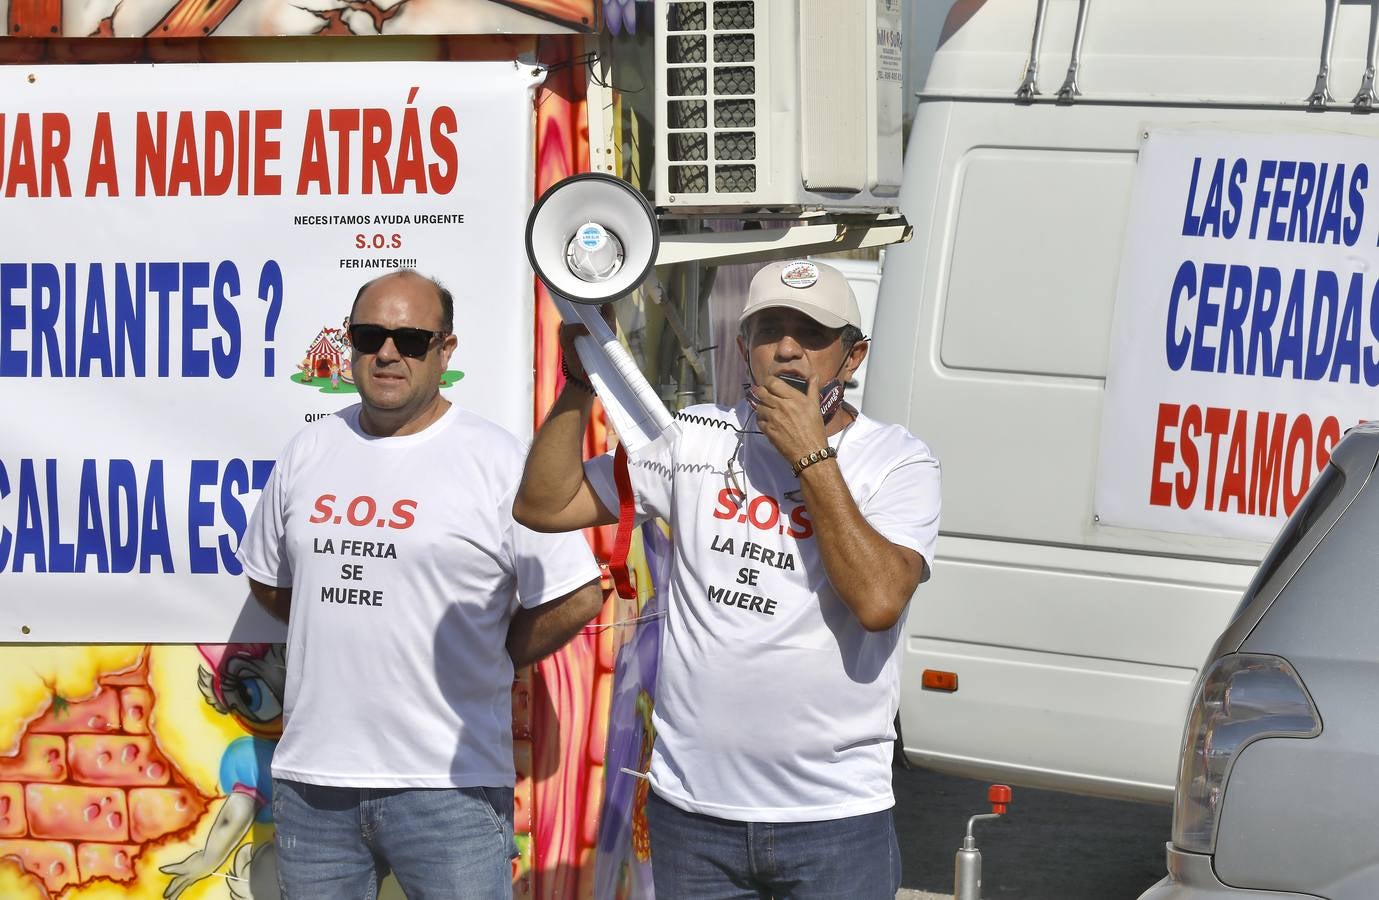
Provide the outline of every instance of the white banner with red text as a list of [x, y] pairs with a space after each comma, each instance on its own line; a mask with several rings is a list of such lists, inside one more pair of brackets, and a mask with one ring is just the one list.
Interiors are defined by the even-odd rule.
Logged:
[[[395, 268], [413, 268], [437, 279], [454, 293], [458, 348], [441, 383], [446, 397], [529, 438], [533, 405], [533, 293], [522, 238], [533, 182], [533, 70], [508, 62], [13, 66], [0, 76], [0, 214], [6, 241], [0, 256], [0, 382], [7, 425], [0, 432], [0, 634], [5, 641], [204, 642], [280, 640], [282, 631], [249, 601], [234, 551], [270, 468], [289, 438], [307, 423], [357, 401], [344, 322], [360, 285]], [[340, 497], [341, 513], [361, 520], [386, 517], [391, 498]]]
[[1102, 423], [1095, 509], [1101, 524], [1268, 542], [1302, 498], [1347, 427], [1379, 416], [1379, 175], [1379, 140], [1338, 134], [1286, 134], [1155, 131], [1143, 141], [1122, 259]]

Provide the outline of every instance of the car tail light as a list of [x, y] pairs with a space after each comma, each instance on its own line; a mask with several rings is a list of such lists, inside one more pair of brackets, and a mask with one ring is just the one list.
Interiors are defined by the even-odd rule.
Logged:
[[1254, 740], [1267, 737], [1311, 738], [1321, 733], [1321, 722], [1309, 695], [1291, 665], [1279, 657], [1252, 654], [1232, 654], [1216, 660], [1200, 679], [1186, 725], [1176, 791], [1172, 841], [1181, 850], [1209, 854], [1214, 852], [1219, 811], [1230, 769], [1242, 749]]

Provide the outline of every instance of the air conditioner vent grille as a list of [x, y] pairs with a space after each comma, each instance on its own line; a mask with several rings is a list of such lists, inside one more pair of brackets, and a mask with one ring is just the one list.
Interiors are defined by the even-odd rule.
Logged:
[[[714, 123], [717, 128], [733, 128], [750, 127], [756, 125], [755, 102], [751, 100], [717, 100], [714, 104]], [[700, 101], [700, 113], [703, 114], [703, 105]], [[697, 127], [695, 126], [680, 126], [684, 127]]]
[[711, 203], [713, 193], [747, 194], [758, 190], [760, 154], [767, 151], [756, 130], [762, 118], [757, 115], [758, 66], [762, 64], [756, 28], [766, 26], [765, 6], [758, 6], [759, 0], [663, 0], [666, 31], [660, 38], [659, 60], [664, 66], [660, 160], [665, 172], [665, 189], [671, 195], [700, 194]]
[[671, 63], [704, 63], [706, 59], [707, 38], [703, 35], [672, 35], [667, 38], [667, 60]]
[[714, 62], [747, 63], [755, 61], [755, 37], [750, 34], [716, 34], [714, 40]]
[[667, 70], [668, 91], [671, 97], [694, 96], [703, 96], [706, 92], [706, 69], [699, 67], [676, 68]]
[[669, 31], [704, 31], [707, 26], [706, 2], [679, 2], [673, 4], [669, 7], [667, 24]]
[[750, 193], [756, 190], [756, 167], [749, 165], [720, 165], [715, 168], [715, 189], [721, 193]]
[[720, 0], [714, 3], [713, 14], [713, 25], [716, 30], [747, 30], [755, 27], [754, 4], [743, 0]]
[[674, 193], [706, 193], [708, 189], [708, 166], [674, 166], [669, 169], [669, 188]]
[[[707, 103], [702, 100], [674, 100], [667, 103], [668, 124], [670, 128], [681, 129], [705, 128], [707, 124]], [[720, 116], [724, 115], [719, 108], [724, 101], [720, 101], [715, 107], [716, 115], [716, 124], [726, 124], [717, 121]]]
[[708, 157], [708, 143], [706, 134], [702, 132], [686, 132], [669, 134], [670, 144], [668, 151], [670, 160], [675, 162], [688, 161], [705, 161]]
[[751, 132], [720, 132], [715, 135], [714, 144], [715, 158], [719, 160], [751, 160], [756, 158], [756, 135]]
[[726, 67], [720, 66], [714, 68], [714, 93], [718, 95], [738, 95], [751, 94], [755, 92], [755, 80], [756, 72], [753, 67]]

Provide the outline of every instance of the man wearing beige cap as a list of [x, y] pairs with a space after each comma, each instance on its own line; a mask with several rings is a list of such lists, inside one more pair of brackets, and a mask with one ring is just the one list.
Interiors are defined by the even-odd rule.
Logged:
[[[679, 426], [630, 458], [629, 472], [638, 518], [660, 516], [672, 525], [673, 554], [653, 717], [656, 732], [647, 808], [657, 900], [754, 897], [891, 900], [901, 884], [890, 773], [899, 687], [899, 651], [909, 599], [929, 573], [939, 516], [939, 466], [924, 443], [899, 426], [878, 424], [842, 401], [843, 388], [868, 353], [855, 297], [841, 272], [811, 260], [767, 264], [752, 280], [737, 342], [751, 376], [747, 398], [732, 408], [700, 404], [677, 415]], [[515, 519], [537, 530], [569, 530], [616, 521], [617, 497], [610, 456], [581, 463], [582, 437], [593, 398], [566, 329], [561, 334], [570, 376], [533, 444], [514, 506]]]

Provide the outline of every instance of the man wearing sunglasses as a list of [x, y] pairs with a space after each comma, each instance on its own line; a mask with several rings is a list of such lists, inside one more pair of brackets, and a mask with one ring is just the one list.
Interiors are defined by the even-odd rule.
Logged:
[[[657, 900], [770, 897], [800, 900], [892, 900], [900, 885], [899, 855], [892, 819], [891, 766], [901, 641], [909, 600], [929, 572], [939, 517], [939, 466], [922, 442], [900, 427], [875, 422], [841, 401], [843, 389], [868, 352], [856, 299], [839, 270], [806, 259], [764, 266], [751, 281], [737, 342], [751, 379], [744, 400], [731, 408], [705, 404], [681, 412], [678, 427], [630, 458], [628, 473], [638, 517], [661, 516], [671, 524], [674, 540], [653, 718], [655, 733], [647, 811]], [[561, 336], [571, 376], [532, 445], [514, 510], [517, 520], [538, 529], [567, 529], [614, 521], [619, 499], [609, 457], [581, 463], [581, 440], [592, 399], [565, 329]]]
[[439, 283], [402, 270], [363, 285], [351, 310], [352, 367], [361, 402], [307, 427], [290, 442], [268, 482], [238, 551], [255, 598], [288, 625], [284, 731], [273, 760], [273, 803], [281, 894], [286, 898], [374, 898], [380, 879], [392, 871], [409, 897], [509, 899], [514, 855], [511, 690], [514, 671], [563, 646], [601, 607], [597, 568], [582, 534], [540, 535], [514, 523], [509, 512], [525, 454], [516, 437], [441, 397], [438, 385], [458, 342], [453, 332], [453, 298]]

